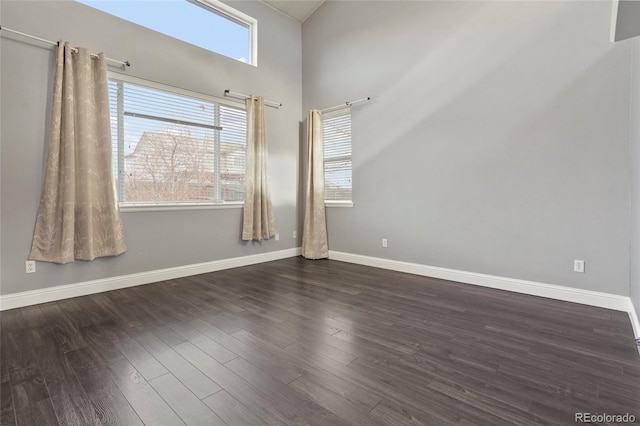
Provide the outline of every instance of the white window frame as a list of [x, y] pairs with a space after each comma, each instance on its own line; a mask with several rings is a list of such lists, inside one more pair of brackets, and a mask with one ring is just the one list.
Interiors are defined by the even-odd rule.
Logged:
[[[249, 31], [249, 57], [246, 62], [212, 50], [205, 47], [199, 46], [214, 53], [257, 67], [258, 65], [258, 23], [257, 19], [235, 9], [219, 0], [182, 0], [199, 7], [204, 10], [217, 15], [241, 26], [247, 27]], [[113, 15], [108, 12], [104, 12], [123, 20], [139, 25], [141, 25], [136, 23], [118, 15]], [[170, 37], [174, 37], [159, 30], [152, 31], [158, 31]], [[175, 38], [179, 40], [197, 46], [187, 41]], [[102, 9], [95, 7], [96, 10], [102, 11]]]
[[[121, 201], [118, 199], [119, 208], [121, 212], [175, 211], [213, 209], [243, 208], [245, 201], [203, 202], [194, 203], [164, 201], [156, 202], [133, 202]], [[226, 98], [221, 98], [192, 91], [127, 75], [111, 71], [107, 71], [107, 76], [108, 80], [114, 79], [129, 83], [143, 86], [158, 90], [216, 103], [242, 109], [246, 108], [244, 103]], [[119, 194], [119, 187], [117, 187], [119, 176], [114, 175], [115, 194]]]
[[205, 8], [211, 9], [213, 13], [216, 13], [239, 24], [248, 26], [249, 30], [249, 53], [250, 57], [247, 63], [254, 66], [258, 67], [258, 23], [257, 19], [237, 10], [226, 4], [218, 0], [192, 0], [193, 3], [197, 3], [201, 5]]
[[325, 207], [354, 207], [354, 204], [352, 200], [325, 200]]

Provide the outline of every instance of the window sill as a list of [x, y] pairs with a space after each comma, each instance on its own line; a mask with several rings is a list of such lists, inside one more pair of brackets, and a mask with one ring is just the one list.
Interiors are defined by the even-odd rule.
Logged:
[[325, 207], [345, 207], [349, 208], [354, 207], [354, 203], [351, 201], [325, 201]]
[[244, 204], [243, 202], [229, 202], [227, 203], [198, 203], [188, 204], [184, 203], [166, 204], [120, 204], [120, 212], [126, 213], [133, 212], [146, 212], [169, 211], [205, 210], [228, 209], [233, 209], [242, 208]]

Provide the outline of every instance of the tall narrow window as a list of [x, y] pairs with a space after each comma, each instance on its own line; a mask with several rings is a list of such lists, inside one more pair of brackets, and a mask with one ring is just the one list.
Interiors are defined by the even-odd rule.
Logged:
[[79, 2], [123, 19], [186, 42], [249, 64], [257, 65], [257, 20], [217, 0], [176, 0], [172, 1], [160, 0], [133, 1], [95, 0], [76, 0]]
[[351, 135], [351, 118], [350, 109], [347, 108], [336, 111], [323, 114], [323, 134], [324, 156], [325, 191], [325, 202], [331, 203], [350, 202], [352, 199], [352, 158]]
[[109, 88], [113, 141], [114, 167], [116, 171], [119, 200], [122, 206], [182, 205], [223, 204], [243, 201], [244, 193], [246, 134], [246, 111], [242, 108], [221, 102], [217, 99], [153, 83], [131, 82], [128, 76], [127, 81], [117, 78], [109, 78]]

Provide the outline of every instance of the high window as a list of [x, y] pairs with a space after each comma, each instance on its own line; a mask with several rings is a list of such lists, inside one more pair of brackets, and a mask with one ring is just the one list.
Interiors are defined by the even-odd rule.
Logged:
[[110, 74], [109, 87], [113, 145], [113, 158], [120, 204], [124, 207], [177, 206], [212, 205], [242, 203], [244, 196], [244, 182], [246, 162], [246, 112], [244, 108], [210, 97], [154, 83], [140, 81], [131, 77]]
[[252, 65], [257, 65], [257, 20], [217, 0], [184, 0], [162, 1], [158, 0], [136, 1], [89, 0], [76, 0], [82, 3], [110, 14], [189, 43]]
[[325, 202], [328, 204], [343, 204], [350, 203], [352, 199], [352, 159], [351, 136], [351, 116], [350, 109], [348, 108], [323, 114], [323, 135], [324, 157], [325, 192]]

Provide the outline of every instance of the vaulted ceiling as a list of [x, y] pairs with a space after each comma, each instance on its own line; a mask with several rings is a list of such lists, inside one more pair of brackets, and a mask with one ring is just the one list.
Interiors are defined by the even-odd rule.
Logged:
[[323, 4], [325, 0], [261, 0], [266, 4], [276, 9], [294, 19], [302, 23], [309, 17]]

